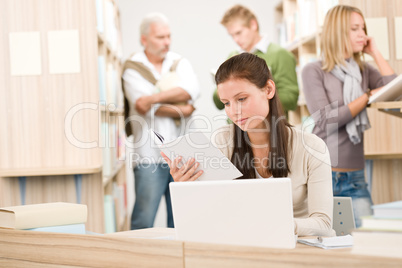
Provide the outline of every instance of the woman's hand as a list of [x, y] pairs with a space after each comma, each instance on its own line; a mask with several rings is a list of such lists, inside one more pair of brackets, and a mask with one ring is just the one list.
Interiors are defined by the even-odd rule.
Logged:
[[383, 87], [379, 87], [379, 88], [374, 89], [370, 91], [370, 96], [372, 96], [381, 90]]
[[386, 76], [391, 75], [395, 73], [394, 71], [389, 64], [384, 58], [383, 56], [377, 47], [373, 38], [371, 37], [366, 36], [366, 44], [364, 48], [363, 47], [363, 52], [366, 53], [371, 56], [374, 60], [382, 76]]
[[182, 157], [180, 156], [171, 161], [162, 151], [161, 154], [165, 161], [166, 161], [170, 168], [170, 173], [172, 176], [175, 182], [182, 181], [193, 181], [197, 179], [203, 174], [202, 170], [195, 172], [198, 167], [199, 167], [199, 163], [195, 162], [194, 158], [189, 159], [185, 164], [180, 167], [178, 167], [178, 166], [182, 159]]
[[379, 52], [375, 42], [373, 38], [368, 36], [365, 36], [366, 40], [365, 41], [366, 43], [363, 49], [363, 52], [370, 55], [370, 56], [374, 57], [374, 54]]

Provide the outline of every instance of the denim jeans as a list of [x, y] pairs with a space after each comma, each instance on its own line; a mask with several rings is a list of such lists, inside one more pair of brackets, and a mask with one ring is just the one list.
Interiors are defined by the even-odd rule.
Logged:
[[167, 211], [167, 227], [174, 227], [169, 187], [169, 183], [173, 181], [168, 165], [164, 163], [157, 164], [140, 164], [134, 168], [135, 190], [135, 203], [131, 219], [131, 230], [153, 227], [156, 215], [162, 196], [165, 195]]
[[352, 202], [355, 221], [357, 227], [361, 227], [361, 217], [363, 216], [372, 215], [372, 210], [371, 206], [373, 205], [370, 193], [369, 193], [367, 185], [364, 174], [364, 169], [356, 171], [348, 172], [332, 172], [333, 192], [333, 196], [344, 196], [352, 198]]

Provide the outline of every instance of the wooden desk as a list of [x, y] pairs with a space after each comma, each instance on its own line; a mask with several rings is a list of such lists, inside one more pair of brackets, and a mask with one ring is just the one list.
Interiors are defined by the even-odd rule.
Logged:
[[183, 260], [183, 242], [179, 241], [175, 241], [151, 239], [129, 238], [123, 236], [89, 235], [61, 234], [30, 231], [8, 230], [0, 229], [0, 267], [55, 267], [59, 268], [64, 267], [134, 267], [169, 267], [176, 268], [184, 267]]
[[70, 266], [79, 267], [205, 267], [209, 268], [218, 267], [356, 267], [402, 267], [402, 259], [354, 255], [350, 253], [351, 249], [325, 250], [300, 244], [294, 249], [276, 249], [206, 244], [171, 240], [153, 239], [148, 238], [168, 238], [174, 235], [174, 229], [156, 228], [141, 230], [102, 235], [82, 235], [58, 234], [9, 230], [0, 230], [0, 267], [66, 267]]

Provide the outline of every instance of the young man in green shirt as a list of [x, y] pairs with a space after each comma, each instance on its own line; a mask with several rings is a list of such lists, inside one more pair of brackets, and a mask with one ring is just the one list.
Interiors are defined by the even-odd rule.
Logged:
[[[226, 27], [228, 32], [241, 49], [231, 53], [229, 57], [244, 52], [254, 53], [265, 60], [273, 76], [279, 98], [282, 104], [285, 114], [290, 110], [296, 109], [299, 92], [296, 71], [296, 61], [292, 53], [276, 44], [270, 42], [266, 36], [259, 35], [259, 25], [256, 16], [246, 7], [239, 5], [235, 5], [226, 12], [221, 20], [221, 24]], [[219, 109], [223, 109], [224, 105], [220, 100], [216, 90], [215, 91], [213, 97], [215, 105]]]

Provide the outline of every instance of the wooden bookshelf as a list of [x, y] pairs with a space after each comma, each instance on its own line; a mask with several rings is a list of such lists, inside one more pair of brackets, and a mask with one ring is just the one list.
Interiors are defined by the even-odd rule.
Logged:
[[[110, 185], [117, 183], [125, 185], [125, 164], [119, 164], [119, 160], [124, 158], [124, 129], [123, 106], [120, 77], [121, 73], [121, 41], [119, 13], [116, 0], [71, 0], [67, 1], [15, 0], [5, 0], [0, 2], [1, 26], [3, 33], [0, 42], [0, 53], [3, 60], [0, 66], [1, 85], [0, 90], [0, 149], [0, 207], [7, 206], [60, 201], [86, 204], [88, 208], [88, 218], [86, 229], [94, 232], [103, 233], [105, 229], [104, 208], [104, 194], [112, 194]], [[76, 34], [76, 39], [69, 39], [64, 51], [69, 54], [74, 46], [78, 46], [78, 67], [56, 72], [55, 61], [60, 54], [52, 54], [51, 34], [56, 33], [66, 36], [65, 32]], [[31, 73], [15, 74], [12, 67], [21, 62], [12, 52], [16, 46], [23, 53], [24, 43], [12, 43], [16, 36], [38, 36], [38, 50], [31, 55], [39, 55], [39, 64], [29, 57], [24, 58], [24, 62], [35, 67]], [[99, 73], [99, 56], [103, 56], [106, 70]], [[104, 88], [107, 98], [101, 99], [101, 75], [105, 80]], [[120, 228], [127, 228], [127, 224], [119, 224]], [[25, 49], [31, 49], [30, 43]]]
[[[298, 63], [297, 68], [300, 92], [297, 110], [289, 112], [289, 122], [299, 128], [309, 115], [304, 97], [300, 72], [306, 63], [320, 59], [320, 37], [323, 23], [327, 10], [338, 3], [355, 6], [362, 10], [366, 21], [375, 18], [386, 18], [388, 30], [389, 63], [397, 74], [402, 74], [402, 60], [396, 58], [394, 17], [402, 17], [402, 2], [397, 0], [383, 0], [380, 5], [377, 0], [340, 0], [336, 1], [328, 0], [324, 1], [318, 0], [283, 0], [276, 7], [275, 19], [278, 31], [278, 42], [294, 54]], [[402, 166], [402, 142], [399, 135], [402, 133], [401, 102], [374, 103], [369, 107], [368, 112], [372, 128], [366, 131], [364, 144], [366, 159], [374, 159], [373, 170], [373, 187], [372, 195], [374, 203], [395, 201], [402, 199], [402, 191], [391, 195], [389, 189], [395, 188], [400, 189], [400, 173], [395, 172], [397, 166]], [[302, 34], [305, 28], [311, 29], [308, 33]], [[389, 183], [391, 187], [383, 187], [382, 183]], [[315, 20], [310, 19], [315, 16]]]

